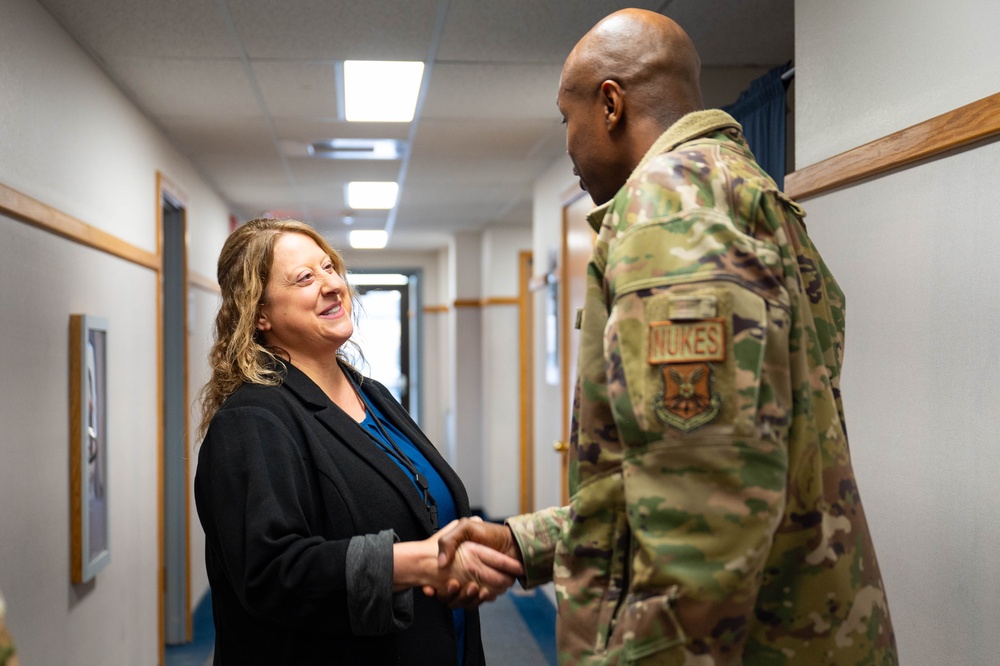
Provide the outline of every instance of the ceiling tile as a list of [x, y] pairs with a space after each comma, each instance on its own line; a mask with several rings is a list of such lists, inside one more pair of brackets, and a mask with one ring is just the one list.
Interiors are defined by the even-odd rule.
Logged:
[[353, 0], [259, 0], [252, 2], [230, 2], [229, 7], [238, 33], [248, 55], [254, 59], [264, 58], [326, 60], [360, 59], [377, 60], [425, 60], [429, 52], [429, 45], [436, 19], [438, 0], [381, 0], [377, 2]]
[[154, 115], [193, 115], [207, 118], [263, 117], [262, 111], [249, 82], [242, 62], [236, 59], [222, 60], [167, 59], [157, 58], [112, 58], [108, 64], [119, 79], [138, 96], [145, 108]]
[[338, 95], [335, 82], [335, 66], [331, 63], [294, 61], [257, 61], [252, 63], [252, 69], [269, 114], [273, 117], [292, 118], [338, 118], [337, 99]]
[[266, 121], [260, 118], [239, 118], [188, 116], [168, 116], [164, 115], [159, 117], [161, 123], [182, 146], [189, 155], [196, 157], [204, 155], [227, 155], [245, 158], [263, 158], [272, 161], [279, 155], [266, 127]]
[[172, 0], [168, 2], [136, 2], [132, 0], [102, 0], [98, 2], [75, 0], [39, 0], [39, 4], [48, 9], [77, 39], [104, 59], [127, 56], [193, 58], [237, 58], [239, 54], [226, 28], [218, 3], [202, 0]]
[[[560, 120], [519, 120], [506, 118], [497, 120], [421, 120], [413, 147], [417, 159], [448, 160], [485, 160], [529, 158], [541, 152], [551, 155], [554, 146], [556, 157], [564, 146], [564, 132]], [[558, 142], [553, 142], [552, 137], [558, 137]]]
[[556, 105], [556, 97], [562, 65], [535, 64], [451, 63], [438, 63], [433, 66], [427, 95], [420, 119], [459, 118], [523, 118], [560, 120]]
[[450, 5], [448, 17], [437, 56], [439, 61], [484, 62], [529, 62], [554, 64], [560, 66], [579, 39], [601, 19], [612, 12], [627, 7], [654, 9], [663, 2], [659, 0], [634, 0], [625, 3], [605, 0], [510, 0], [503, 2], [492, 2], [481, 0], [454, 0]]
[[[794, 50], [794, 0], [756, 0], [752, 2], [733, 0], [706, 2], [702, 0], [676, 0], [670, 3], [666, 13], [687, 31], [699, 52], [703, 66], [732, 66], [736, 65], [772, 67], [791, 60]], [[718, 20], [718, 16], [724, 16], [726, 20]]]

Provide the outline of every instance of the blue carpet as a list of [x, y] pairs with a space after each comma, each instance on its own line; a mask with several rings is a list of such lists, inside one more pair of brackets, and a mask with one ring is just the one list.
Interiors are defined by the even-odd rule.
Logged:
[[484, 604], [480, 609], [482, 625], [482, 637], [487, 664], [491, 666], [556, 666], [555, 625], [555, 608], [547, 595], [540, 589], [525, 591], [516, 585], [492, 603]]
[[556, 666], [557, 662], [556, 655], [555, 629], [556, 625], [556, 611], [555, 607], [549, 598], [539, 587], [529, 591], [524, 591], [515, 586], [508, 593], [525, 623], [529, 628], [536, 643], [541, 651], [547, 658], [549, 666]]
[[209, 663], [214, 649], [214, 627], [211, 598], [211, 593], [207, 591], [193, 613], [193, 639], [191, 643], [173, 646], [168, 645], [165, 650], [165, 660], [166, 666], [204, 666]]

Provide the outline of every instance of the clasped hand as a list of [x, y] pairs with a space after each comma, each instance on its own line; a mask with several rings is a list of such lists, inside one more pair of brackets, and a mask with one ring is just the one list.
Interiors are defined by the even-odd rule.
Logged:
[[520, 561], [520, 553], [509, 529], [504, 526], [484, 522], [478, 518], [463, 518], [448, 525], [435, 535], [438, 549], [438, 578], [434, 585], [426, 585], [422, 588], [427, 596], [434, 596], [453, 608], [474, 608], [486, 601], [492, 601], [512, 585], [518, 577], [523, 575], [523, 566]]

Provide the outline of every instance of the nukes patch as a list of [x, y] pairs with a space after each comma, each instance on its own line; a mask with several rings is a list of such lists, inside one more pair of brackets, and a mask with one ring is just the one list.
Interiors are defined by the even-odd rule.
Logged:
[[725, 319], [706, 319], [697, 321], [655, 322], [649, 325], [648, 363], [662, 366], [663, 390], [654, 397], [654, 411], [661, 422], [686, 433], [710, 422], [719, 414], [723, 403], [719, 394], [712, 391], [712, 363], [724, 362], [726, 353]]

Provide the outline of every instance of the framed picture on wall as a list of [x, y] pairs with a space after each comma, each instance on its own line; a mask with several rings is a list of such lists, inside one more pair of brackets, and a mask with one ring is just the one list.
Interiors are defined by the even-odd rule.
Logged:
[[108, 519], [107, 371], [108, 331], [107, 321], [99, 317], [78, 314], [70, 316], [70, 462], [71, 530], [71, 581], [77, 584], [92, 580], [110, 561]]

